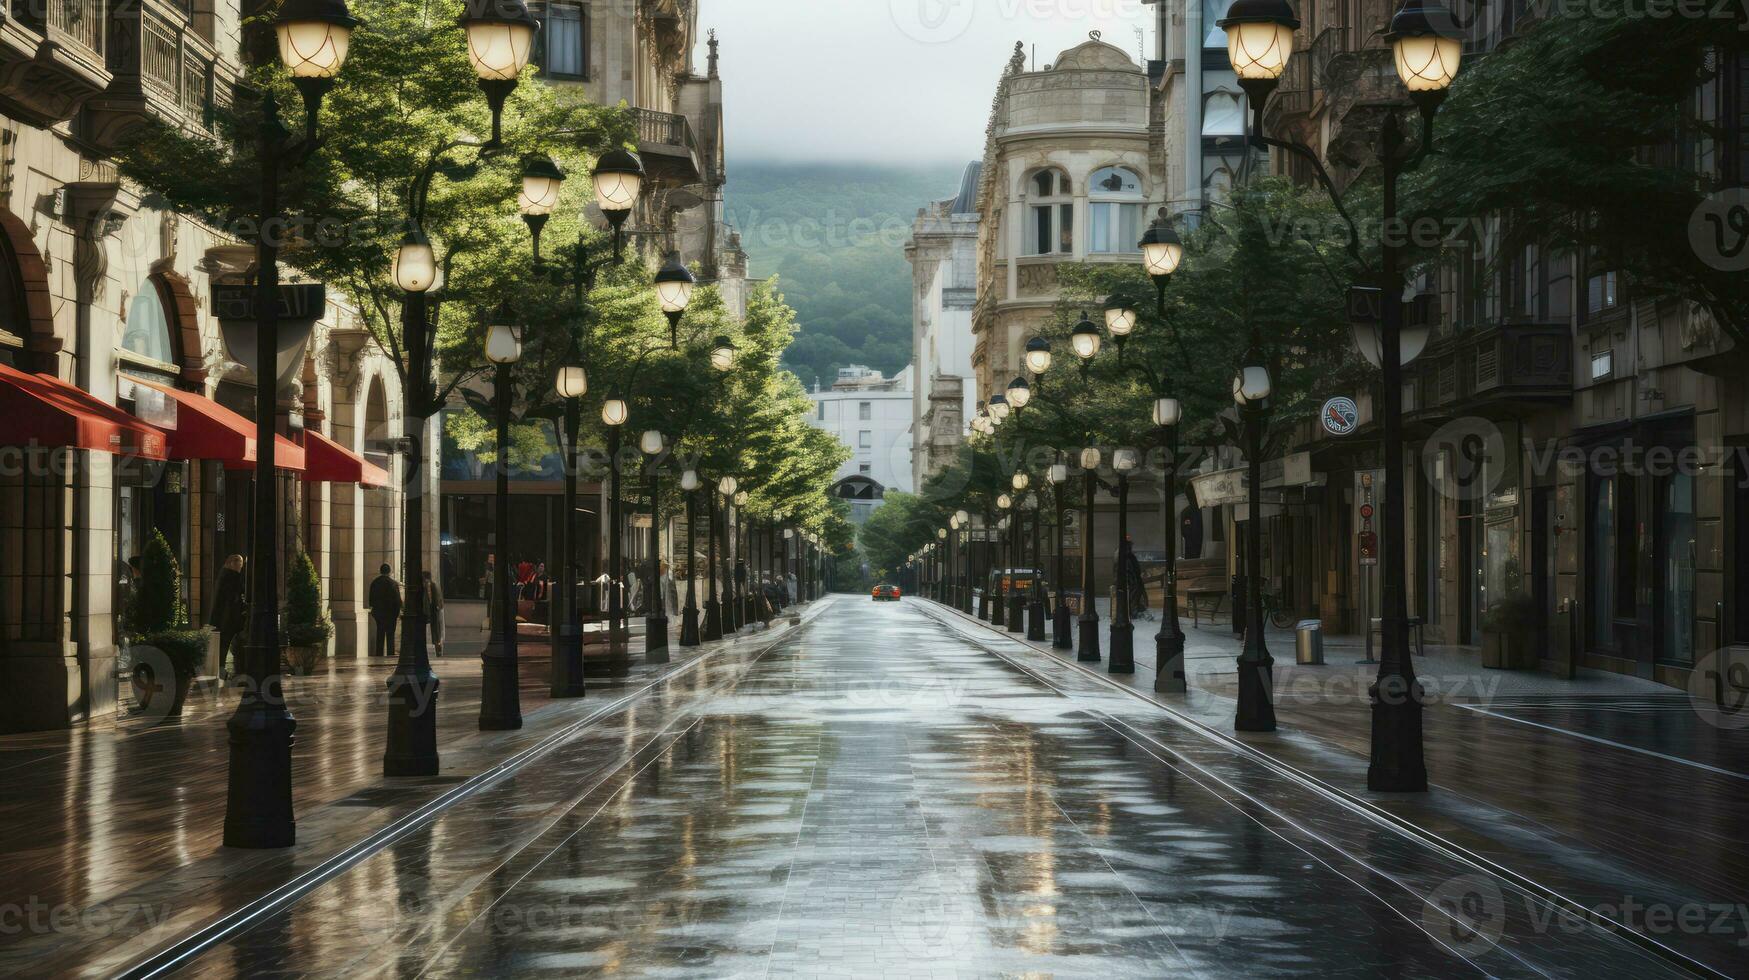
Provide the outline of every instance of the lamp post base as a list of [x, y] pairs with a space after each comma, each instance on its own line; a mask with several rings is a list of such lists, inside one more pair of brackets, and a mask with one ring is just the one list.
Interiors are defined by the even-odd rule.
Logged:
[[1027, 607], [1027, 625], [1026, 638], [1030, 641], [1041, 641], [1045, 639], [1045, 625], [1046, 615], [1045, 606], [1042, 598], [1034, 597]]
[[1133, 674], [1135, 670], [1134, 649], [1134, 624], [1129, 622], [1114, 622], [1110, 628], [1110, 652], [1108, 674]]
[[1078, 662], [1097, 662], [1102, 659], [1099, 631], [1099, 621], [1097, 616], [1084, 616], [1078, 620], [1079, 636], [1079, 648], [1077, 658]]
[[721, 605], [716, 598], [712, 597], [705, 604], [704, 622], [701, 633], [701, 641], [715, 641], [723, 639], [722, 609]]
[[551, 696], [556, 699], [576, 698], [586, 696], [586, 685], [584, 675], [583, 640], [581, 627], [574, 623], [560, 625], [558, 630], [552, 666], [552, 675], [550, 687]]
[[1369, 689], [1372, 710], [1371, 755], [1367, 779], [1368, 789], [1377, 792], [1427, 792], [1428, 784], [1423, 752], [1422, 705], [1425, 692], [1417, 680], [1397, 674], [1381, 676]]
[[439, 678], [429, 670], [414, 670], [392, 674], [387, 681], [389, 714], [383, 769], [385, 777], [397, 778], [435, 776], [440, 771], [436, 734], [436, 703], [440, 686]]
[[1025, 629], [1024, 620], [1025, 606], [1016, 595], [1007, 602], [1007, 615], [1006, 630], [1011, 633], [1024, 633]]
[[1272, 702], [1273, 686], [1272, 659], [1259, 641], [1257, 650], [1249, 649], [1238, 658], [1238, 700], [1235, 730], [1251, 732], [1267, 732], [1276, 730], [1276, 721]]
[[699, 610], [695, 607], [688, 607], [683, 610], [681, 632], [678, 644], [683, 647], [695, 647], [701, 644], [701, 633], [699, 619]]
[[1156, 658], [1156, 670], [1153, 689], [1156, 693], [1187, 693], [1188, 688], [1184, 658], [1186, 639], [1176, 620], [1176, 616], [1168, 614], [1160, 631], [1155, 635]]
[[988, 601], [986, 621], [995, 626], [1003, 626], [1006, 620], [1005, 597], [999, 592]]
[[645, 660], [646, 664], [662, 664], [670, 662], [669, 653], [668, 616], [647, 616], [645, 621], [646, 625], [646, 652]]
[[1052, 646], [1056, 649], [1068, 650], [1073, 648], [1073, 616], [1066, 603], [1059, 601], [1053, 612], [1052, 623]]
[[514, 643], [507, 644], [501, 636], [493, 636], [482, 656], [482, 698], [478, 726], [481, 731], [519, 730], [523, 723], [519, 703], [517, 651]]
[[[291, 751], [297, 723], [282, 702], [273, 705], [257, 695], [248, 696], [228, 720], [229, 746], [228, 798], [222, 843], [228, 847], [251, 849], [272, 849], [292, 847], [296, 839], [291, 786]], [[262, 662], [258, 657], [247, 662]]]

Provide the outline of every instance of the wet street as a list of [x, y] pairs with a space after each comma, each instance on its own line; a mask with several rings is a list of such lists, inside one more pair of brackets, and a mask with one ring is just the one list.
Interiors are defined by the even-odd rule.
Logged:
[[519, 768], [418, 822], [404, 835], [224, 918], [151, 967], [200, 976], [274, 975], [989, 976], [1224, 976], [1683, 975], [1636, 944], [1561, 911], [1422, 834], [1402, 830], [1073, 666], [1022, 654], [910, 599], [897, 606], [841, 597], [774, 644], [723, 650], [596, 722], [521, 760]]

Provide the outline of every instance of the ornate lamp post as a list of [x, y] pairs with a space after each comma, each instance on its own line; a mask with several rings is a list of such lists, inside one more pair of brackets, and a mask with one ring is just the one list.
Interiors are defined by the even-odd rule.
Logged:
[[661, 524], [660, 491], [660, 462], [666, 447], [666, 440], [660, 431], [650, 430], [643, 433], [640, 440], [640, 449], [649, 458], [646, 468], [651, 507], [651, 533], [647, 568], [649, 584], [646, 594], [646, 664], [661, 664], [669, 662], [668, 622], [666, 599], [660, 578]]
[[615, 673], [623, 666], [624, 646], [628, 638], [624, 565], [620, 473], [620, 453], [623, 426], [629, 421], [629, 408], [626, 402], [615, 394], [604, 400], [600, 417], [607, 430], [607, 451], [609, 459], [609, 476], [606, 488], [609, 556], [607, 573], [609, 594], [608, 599], [609, 641]]
[[481, 89], [487, 99], [492, 118], [492, 135], [489, 146], [494, 148], [502, 144], [502, 113], [507, 98], [516, 89], [520, 73], [529, 61], [539, 23], [522, 0], [465, 0], [462, 24], [467, 34], [467, 53]]
[[1139, 243], [1143, 256], [1144, 269], [1155, 284], [1157, 292], [1156, 314], [1162, 318], [1165, 314], [1165, 291], [1171, 277], [1179, 266], [1183, 256], [1183, 243], [1172, 225], [1168, 210], [1164, 207], [1159, 210], [1157, 217]]
[[732, 475], [726, 475], [719, 480], [717, 489], [723, 499], [722, 528], [724, 546], [722, 550], [722, 559], [726, 567], [724, 572], [721, 607], [721, 635], [731, 635], [738, 631], [741, 623], [734, 568], [736, 547], [735, 542], [736, 537], [732, 511], [738, 487], [738, 479]]
[[1099, 628], [1099, 619], [1096, 608], [1095, 561], [1095, 502], [1101, 453], [1097, 447], [1088, 447], [1081, 450], [1080, 463], [1083, 470], [1084, 500], [1081, 542], [1082, 558], [1082, 610], [1078, 619], [1079, 641], [1078, 662], [1096, 662], [1101, 659]]
[[582, 697], [586, 693], [581, 625], [577, 612], [576, 585], [578, 577], [577, 536], [573, 527], [577, 506], [577, 470], [580, 464], [579, 449], [582, 400], [588, 391], [587, 372], [581, 365], [569, 365], [558, 369], [554, 390], [563, 402], [567, 450], [563, 502], [564, 518], [560, 523], [561, 569], [561, 586], [555, 594], [559, 601], [553, 617], [555, 626], [551, 686], [551, 695], [556, 698]]
[[[429, 623], [424, 576], [423, 530], [423, 489], [409, 494], [404, 505], [413, 517], [403, 529], [404, 603], [399, 660], [387, 683], [389, 712], [385, 741], [384, 776], [413, 777], [437, 775], [440, 761], [436, 743], [436, 703], [441, 684], [431, 667], [427, 645]], [[424, 232], [415, 225], [407, 232], [393, 262], [393, 280], [402, 293], [402, 324], [408, 359], [407, 385], [421, 389], [411, 400], [421, 405], [431, 374], [428, 292], [437, 286], [440, 277], [436, 253]], [[423, 429], [409, 412], [407, 429], [416, 433], [408, 439], [406, 464], [409, 482], [421, 479], [424, 452]]]
[[[1008, 543], [1000, 533], [991, 541], [991, 551], [996, 570], [995, 583], [991, 590], [995, 593], [989, 622], [999, 628], [1005, 628], [1007, 621], [1006, 609], [1010, 567], [1007, 563], [1009, 557], [1004, 546]], [[1000, 530], [1005, 533], [1008, 525], [1007, 516], [1013, 505], [1013, 497], [1007, 493], [998, 494], [996, 503], [1000, 516]]]
[[680, 486], [685, 495], [687, 528], [686, 553], [686, 564], [687, 578], [680, 639], [681, 647], [693, 647], [701, 644], [699, 612], [696, 600], [696, 493], [703, 483], [694, 469], [686, 469], [680, 478]]
[[972, 521], [969, 511], [960, 508], [953, 516], [956, 529], [955, 539], [959, 554], [958, 564], [959, 569], [954, 596], [954, 606], [969, 615], [972, 611], [971, 595], [972, 573], [971, 525]]
[[938, 556], [937, 575], [933, 590], [936, 601], [946, 604], [949, 590], [950, 570], [948, 543], [949, 529], [939, 527], [936, 532], [936, 549]]
[[[297, 723], [284, 702], [280, 673], [280, 634], [278, 592], [280, 527], [277, 515], [276, 429], [278, 361], [280, 349], [278, 241], [264, 233], [256, 238], [257, 290], [256, 424], [257, 456], [253, 491], [255, 520], [248, 635], [240, 663], [245, 692], [227, 723], [229, 745], [227, 804], [223, 838], [226, 846], [245, 848], [282, 848], [296, 843], [291, 784], [291, 749]], [[355, 21], [342, 0], [288, 0], [275, 23], [280, 61], [299, 90], [305, 106], [305, 135], [295, 143], [279, 118], [276, 100], [270, 93], [264, 101], [259, 146], [262, 227], [278, 220], [281, 167], [300, 163], [318, 147], [317, 127], [321, 102], [345, 62]]]
[[495, 563], [493, 632], [482, 658], [482, 697], [478, 726], [482, 730], [513, 730], [522, 727], [518, 682], [518, 646], [516, 604], [511, 578], [509, 481], [510, 413], [513, 396], [512, 369], [521, 356], [521, 329], [499, 320], [488, 327], [485, 356], [495, 367], [494, 389], [497, 448], [495, 498], [495, 541], [500, 560]]
[[[1126, 566], [1121, 561], [1115, 571], [1113, 608], [1110, 629], [1110, 657], [1108, 672], [1116, 674], [1133, 674], [1135, 669], [1133, 636], [1134, 625], [1130, 617], [1131, 596]], [[1139, 466], [1139, 459], [1133, 449], [1118, 449], [1113, 454], [1113, 468], [1117, 475], [1116, 491], [1117, 501], [1117, 530], [1118, 554], [1125, 555], [1128, 546], [1127, 512], [1130, 476]]]
[[[1017, 570], [1023, 567], [1024, 525], [1023, 511], [1026, 491], [1030, 485], [1030, 476], [1024, 472], [1014, 473], [1011, 479], [1013, 489], [1014, 523], [1010, 541], [1011, 569]], [[1019, 595], [1015, 594], [1008, 599], [1006, 629], [1012, 633], [1025, 633], [1024, 621], [1025, 607]]]
[[1068, 479], [1068, 465], [1057, 461], [1051, 465], [1048, 472], [1048, 481], [1051, 485], [1056, 514], [1055, 533], [1055, 567], [1053, 576], [1056, 598], [1052, 619], [1052, 646], [1057, 649], [1073, 649], [1073, 640], [1071, 622], [1071, 612], [1066, 601], [1065, 540], [1065, 518], [1066, 486]]
[[[1382, 371], [1380, 424], [1384, 455], [1383, 522], [1386, 546], [1382, 567], [1382, 648], [1378, 678], [1372, 688], [1372, 751], [1368, 774], [1369, 790], [1425, 792], [1427, 784], [1423, 747], [1422, 690], [1415, 676], [1408, 645], [1406, 530], [1402, 426], [1403, 304], [1402, 244], [1387, 236], [1381, 241], [1379, 285], [1384, 298], [1379, 351]], [[1420, 143], [1411, 149], [1395, 113], [1385, 113], [1380, 150], [1383, 228], [1393, 228], [1398, 222], [1397, 190], [1401, 175], [1415, 168], [1433, 148], [1435, 117], [1460, 67], [1464, 46], [1456, 17], [1438, 0], [1404, 0], [1384, 37], [1391, 44], [1397, 73], [1422, 121]], [[1252, 144], [1259, 148], [1274, 147], [1307, 159], [1349, 226], [1349, 251], [1359, 260], [1359, 232], [1317, 153], [1304, 145], [1264, 135], [1262, 109], [1277, 85], [1293, 52], [1292, 39], [1299, 22], [1287, 0], [1237, 0], [1218, 24], [1228, 35], [1229, 59], [1253, 109]]]
[[1272, 384], [1268, 369], [1264, 365], [1253, 337], [1254, 346], [1247, 354], [1233, 381], [1233, 395], [1244, 421], [1249, 489], [1249, 527], [1246, 534], [1247, 607], [1247, 627], [1243, 651], [1238, 661], [1239, 683], [1236, 728], [1242, 731], [1273, 731], [1276, 725], [1272, 702], [1272, 660], [1265, 641], [1261, 567], [1261, 530], [1262, 436]]
[[736, 492], [733, 496], [735, 524], [737, 532], [737, 540], [735, 546], [736, 560], [734, 574], [737, 597], [736, 622], [737, 628], [753, 622], [753, 600], [748, 578], [748, 556], [751, 540], [751, 527], [745, 518], [745, 508], [749, 499], [749, 492], [743, 489]]
[[659, 305], [669, 323], [671, 344], [671, 349], [678, 349], [678, 325], [689, 304], [696, 285], [696, 278], [681, 260], [678, 252], [671, 253], [654, 278]]
[[540, 244], [542, 231], [559, 202], [566, 175], [553, 158], [544, 154], [535, 154], [525, 160], [517, 201], [518, 209], [531, 234], [533, 255], [537, 266], [541, 260]]
[[1029, 641], [1039, 641], [1045, 639], [1045, 596], [1042, 580], [1042, 555], [1041, 548], [1043, 516], [1038, 495], [1029, 491], [1025, 499], [1026, 510], [1032, 517], [1031, 523], [1032, 533], [1031, 558], [1027, 565], [1030, 581], [1026, 620], [1026, 636]]
[[1154, 410], [1154, 423], [1160, 429], [1166, 454], [1162, 476], [1162, 525], [1165, 529], [1166, 563], [1163, 607], [1160, 627], [1155, 637], [1156, 651], [1154, 691], [1164, 693], [1185, 693], [1187, 689], [1184, 659], [1185, 638], [1179, 622], [1176, 586], [1176, 559], [1178, 548], [1178, 535], [1176, 525], [1176, 481], [1178, 461], [1178, 428], [1182, 414], [1180, 404], [1175, 398], [1156, 399]]

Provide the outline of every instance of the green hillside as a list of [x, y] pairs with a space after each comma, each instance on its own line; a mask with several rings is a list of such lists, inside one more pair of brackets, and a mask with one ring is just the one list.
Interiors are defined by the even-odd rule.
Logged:
[[740, 231], [754, 277], [779, 276], [785, 297], [797, 311], [803, 329], [786, 358], [787, 365], [810, 387], [816, 378], [829, 385], [841, 365], [864, 363], [891, 376], [911, 361], [911, 270], [902, 253], [918, 208], [956, 193], [964, 163], [922, 165], [740, 163], [732, 166], [725, 196], [729, 223]]

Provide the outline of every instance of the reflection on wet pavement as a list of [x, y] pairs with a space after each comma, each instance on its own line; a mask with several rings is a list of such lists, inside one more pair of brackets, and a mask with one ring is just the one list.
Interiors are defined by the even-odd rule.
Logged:
[[199, 975], [556, 975], [1117, 976], [1304, 974], [1329, 976], [1662, 975], [1671, 971], [1634, 946], [1580, 923], [1558, 930], [1531, 899], [1429, 845], [1368, 821], [1060, 664], [1009, 664], [914, 606], [842, 601], [769, 651], [736, 651], [704, 664], [316, 889], [281, 914], [205, 953], [187, 971]]

